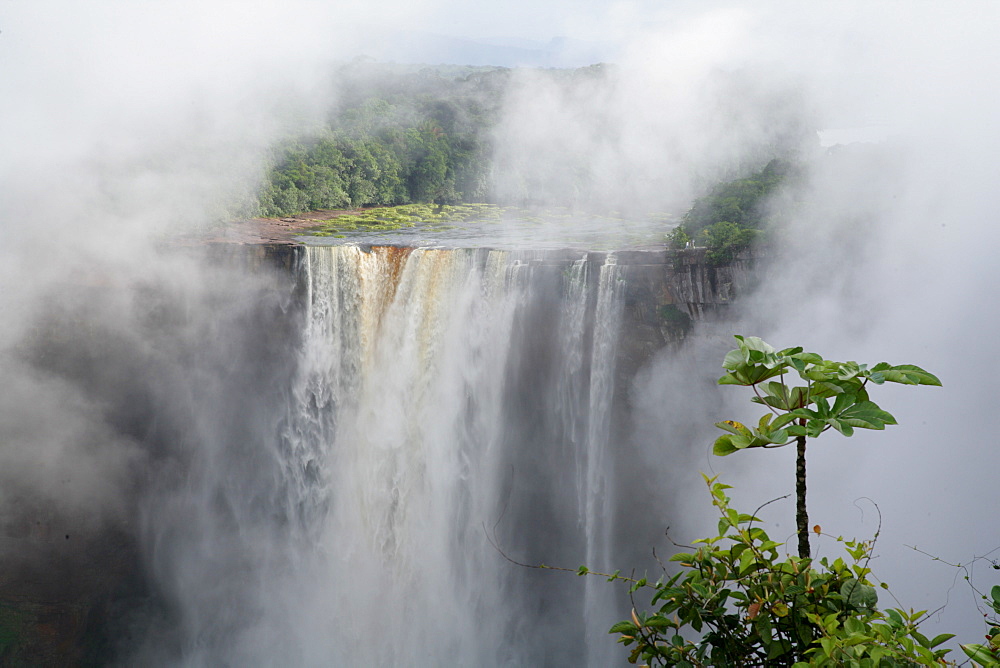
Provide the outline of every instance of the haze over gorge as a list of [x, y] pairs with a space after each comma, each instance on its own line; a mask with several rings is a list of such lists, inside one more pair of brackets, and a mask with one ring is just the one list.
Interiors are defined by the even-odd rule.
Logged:
[[[976, 597], [957, 572], [925, 555], [970, 565], [980, 591], [999, 582], [989, 562], [1000, 558], [994, 482], [1000, 457], [990, 426], [996, 324], [1000, 52], [996, 3], [857, 3], [513, 2], [482, 9], [454, 2], [0, 2], [0, 577], [0, 662], [5, 665], [626, 666], [627, 654], [606, 631], [633, 607], [620, 583], [523, 568], [508, 561], [654, 574], [673, 546], [709, 534], [716, 522], [699, 470], [733, 484], [736, 505], [749, 510], [790, 492], [794, 455], [784, 449], [713, 458], [714, 422], [756, 414], [739, 391], [715, 385], [732, 334], [758, 335], [780, 347], [799, 345], [832, 358], [917, 363], [942, 378], [942, 389], [882, 393], [880, 402], [900, 423], [882, 433], [820, 439], [810, 453], [810, 517], [829, 534], [879, 538], [872, 565], [904, 607], [932, 610], [925, 632], [977, 643], [984, 631]], [[265, 214], [276, 228], [310, 208], [323, 236], [285, 233], [251, 243]], [[793, 501], [783, 499], [761, 513], [772, 538], [794, 542]], [[399, 205], [378, 224], [337, 222], [335, 210]], [[481, 214], [453, 223], [446, 212], [482, 205]], [[836, 555], [834, 540], [816, 536], [814, 553]], [[408, 228], [408, 215], [426, 203], [424, 227]]]

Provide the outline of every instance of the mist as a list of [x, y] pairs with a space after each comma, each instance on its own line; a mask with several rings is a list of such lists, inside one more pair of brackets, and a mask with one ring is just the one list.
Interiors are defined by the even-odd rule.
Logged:
[[[798, 208], [757, 291], [722, 328], [705, 322], [680, 359], [664, 351], [640, 372], [632, 389], [642, 461], [632, 462], [649, 517], [630, 526], [648, 542], [668, 523], [684, 543], [714, 524], [697, 472], [718, 473], [735, 488], [737, 503], [749, 510], [792, 489], [791, 452], [740, 453], [727, 459], [710, 457], [714, 421], [754, 415], [747, 397], [711, 386], [732, 332], [761, 336], [778, 347], [800, 345], [834, 359], [918, 364], [941, 377], [944, 388], [885, 388], [879, 401], [901, 424], [882, 433], [823, 437], [810, 457], [811, 518], [832, 535], [870, 537], [882, 521], [874, 572], [888, 581], [903, 607], [933, 610], [934, 633], [955, 631], [963, 642], [980, 636], [982, 619], [957, 572], [907, 547], [965, 564], [1000, 547], [990, 500], [1000, 456], [984, 423], [992, 404], [987, 383], [996, 324], [997, 177], [1000, 47], [992, 34], [1000, 9], [990, 3], [848, 3], [829, 6], [656, 3], [536, 3], [482, 15], [456, 3], [15, 3], [0, 3], [0, 362], [0, 514], [5, 558], [25, 582], [51, 576], [53, 588], [68, 587], [97, 560], [123, 570], [130, 557], [142, 563], [143, 581], [130, 583], [120, 597], [165, 599], [169, 605], [140, 609], [112, 644], [114, 655], [154, 663], [321, 663], [338, 652], [304, 621], [332, 614], [332, 604], [309, 590], [318, 562], [297, 547], [310, 542], [309, 517], [327, 510], [284, 501], [278, 530], [264, 509], [283, 493], [281, 461], [264, 457], [226, 470], [232, 452], [267, 452], [266, 434], [292, 410], [297, 333], [274, 324], [296, 313], [296, 285], [279, 272], [216, 251], [175, 244], [176, 237], [211, 230], [243, 210], [264, 178], [273, 142], [320, 126], [338, 95], [330, 69], [366, 51], [365, 30], [416, 30], [479, 37], [569, 37], [615, 44], [618, 60], [568, 82], [541, 70], [517, 71], [495, 134], [493, 188], [499, 199], [680, 215], [714, 180], [747, 173], [779, 151], [806, 159], [809, 172], [793, 198]], [[826, 152], [814, 130], [873, 129], [879, 141]], [[769, 510], [777, 537], [791, 537], [793, 509], [788, 501]], [[991, 573], [978, 561], [974, 581], [988, 588]], [[672, 517], [656, 517], [666, 497], [677, 503]], [[391, 582], [376, 586], [376, 597], [392, 598]], [[259, 505], [237, 506], [249, 487]], [[589, 187], [581, 191], [570, 175], [585, 173]]]

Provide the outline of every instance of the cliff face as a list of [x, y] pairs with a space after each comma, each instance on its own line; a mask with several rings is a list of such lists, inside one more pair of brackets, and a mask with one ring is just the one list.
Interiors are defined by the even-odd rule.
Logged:
[[705, 259], [706, 249], [696, 248], [680, 251], [628, 251], [617, 253], [619, 263], [625, 266], [625, 303], [622, 344], [619, 362], [624, 377], [629, 377], [657, 351], [668, 345], [677, 345], [686, 338], [700, 321], [724, 320], [733, 305], [754, 287], [756, 258], [748, 254], [742, 255], [733, 263], [722, 266], [713, 266]]

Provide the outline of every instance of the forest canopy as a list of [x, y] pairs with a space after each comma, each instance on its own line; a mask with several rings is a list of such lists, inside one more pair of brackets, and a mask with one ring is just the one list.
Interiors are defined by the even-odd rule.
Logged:
[[772, 198], [789, 177], [795, 177], [800, 170], [792, 162], [775, 158], [760, 170], [746, 177], [719, 183], [712, 187], [706, 195], [697, 199], [680, 224], [670, 234], [671, 245], [675, 248], [683, 248], [689, 244], [704, 246], [709, 249], [708, 260], [716, 265], [732, 261], [738, 253], [750, 247], [777, 218]]
[[345, 66], [338, 72], [340, 97], [321, 132], [288, 140], [274, 150], [274, 161], [259, 198], [260, 213], [265, 216], [281, 216], [309, 210], [429, 202], [487, 201], [491, 150], [490, 129], [495, 125], [510, 72], [507, 68], [474, 67], [429, 69], [358, 62]]

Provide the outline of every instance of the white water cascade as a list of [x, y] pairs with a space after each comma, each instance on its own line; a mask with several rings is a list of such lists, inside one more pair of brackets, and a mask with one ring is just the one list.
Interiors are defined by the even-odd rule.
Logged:
[[[520, 562], [600, 569], [628, 568], [613, 548], [616, 484], [611, 448], [625, 273], [613, 254], [561, 254], [491, 250], [340, 246], [305, 248], [299, 267], [301, 335], [271, 443], [239, 444], [201, 467], [201, 497], [217, 499], [224, 488], [225, 513], [211, 511], [155, 531], [168, 534], [177, 556], [154, 555], [166, 564], [156, 575], [178, 621], [169, 661], [185, 665], [436, 666], [615, 665], [622, 653], [606, 630], [622, 616], [619, 585], [517, 566], [499, 551]], [[189, 551], [211, 555], [218, 567], [210, 572], [193, 556], [194, 574], [180, 563]], [[243, 466], [258, 472], [255, 484], [244, 484], [236, 470]], [[152, 526], [160, 522], [160, 504], [149, 512]]]

